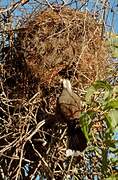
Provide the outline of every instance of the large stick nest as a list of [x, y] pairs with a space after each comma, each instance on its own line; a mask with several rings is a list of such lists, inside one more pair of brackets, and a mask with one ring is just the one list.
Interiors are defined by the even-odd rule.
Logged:
[[27, 64], [32, 70], [35, 76], [39, 77], [42, 83], [46, 83], [46, 85], [50, 83], [53, 85], [59, 75], [62, 75], [66, 77], [75, 78], [78, 80], [78, 84], [84, 87], [99, 78], [103, 78], [105, 76], [108, 55], [107, 50], [105, 46], [105, 42], [101, 39], [102, 33], [102, 26], [96, 22], [92, 16], [87, 12], [82, 12], [76, 11], [68, 8], [64, 8], [59, 11], [58, 13], [51, 9], [47, 9], [36, 16], [26, 27], [27, 28], [25, 32], [20, 34], [19, 36], [22, 40], [23, 37], [23, 42], [26, 59]]
[[[3, 49], [4, 53], [3, 52], [5, 63], [1, 65], [2, 81], [1, 86], [2, 92], [1, 96], [2, 104], [2, 119], [1, 134], [2, 138], [0, 139], [1, 165], [5, 174], [10, 177], [19, 177], [20, 173], [24, 174], [21, 167], [26, 167], [26, 163], [28, 165], [30, 170], [29, 177], [37, 175], [38, 170], [42, 173], [49, 177], [54, 177], [59, 178], [72, 172], [72, 170], [76, 166], [65, 166], [67, 165], [65, 153], [66, 147], [66, 124], [61, 122], [57, 122], [57, 118], [55, 114], [56, 102], [57, 98], [61, 91], [61, 87], [59, 83], [60, 78], [62, 77], [71, 79], [72, 84], [74, 88], [78, 93], [80, 92], [97, 79], [101, 79], [105, 78], [106, 72], [106, 68], [108, 64], [108, 52], [102, 37], [102, 26], [94, 19], [92, 15], [87, 12], [80, 12], [69, 8], [55, 9], [48, 8], [37, 14], [29, 21], [23, 24], [22, 27], [17, 34], [15, 44], [9, 47]], [[85, 170], [84, 162], [80, 159], [79, 167], [81, 170], [81, 177], [84, 176]], [[43, 120], [47, 120], [45, 124], [43, 124]]]

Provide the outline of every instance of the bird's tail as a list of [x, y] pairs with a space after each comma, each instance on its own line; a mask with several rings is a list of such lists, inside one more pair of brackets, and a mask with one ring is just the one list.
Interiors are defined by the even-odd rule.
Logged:
[[78, 151], [82, 152], [87, 146], [87, 140], [84, 134], [81, 129], [81, 127], [77, 127], [76, 122], [74, 121], [69, 122], [67, 123], [68, 129], [68, 149], [75, 150], [73, 151]]

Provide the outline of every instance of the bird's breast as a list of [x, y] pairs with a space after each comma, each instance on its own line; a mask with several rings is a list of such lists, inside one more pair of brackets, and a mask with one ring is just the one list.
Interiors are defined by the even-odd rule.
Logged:
[[79, 118], [80, 112], [80, 100], [78, 96], [74, 93], [72, 93], [70, 94], [69, 92], [65, 91], [64, 90], [59, 98], [59, 104], [61, 112], [64, 116], [70, 119], [72, 119]]

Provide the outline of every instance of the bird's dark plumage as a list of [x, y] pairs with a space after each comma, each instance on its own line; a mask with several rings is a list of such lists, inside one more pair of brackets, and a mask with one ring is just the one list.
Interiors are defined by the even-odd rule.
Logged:
[[80, 152], [84, 151], [84, 150], [87, 146], [87, 141], [85, 136], [81, 129], [81, 127], [77, 125], [75, 121], [71, 121], [73, 122], [69, 122], [67, 123], [68, 127], [68, 148], [75, 151], [80, 151]]
[[[61, 94], [58, 100], [57, 106], [58, 110], [58, 111], [61, 115], [61, 118], [67, 123], [68, 129], [68, 149], [69, 149], [82, 152], [87, 146], [87, 142], [86, 138], [79, 125], [79, 121], [80, 113], [81, 109], [80, 100], [79, 96], [72, 91], [70, 81], [68, 79], [64, 79], [62, 80], [63, 84], [63, 89]], [[78, 123], [78, 124], [76, 123], [77, 121]]]

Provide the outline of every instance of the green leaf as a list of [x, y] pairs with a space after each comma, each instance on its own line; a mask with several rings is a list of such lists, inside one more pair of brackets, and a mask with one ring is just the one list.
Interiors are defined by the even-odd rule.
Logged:
[[112, 88], [110, 84], [106, 81], [96, 81], [93, 85], [96, 90], [100, 89], [101, 88], [111, 91], [109, 90], [112, 90]]
[[105, 107], [105, 109], [118, 109], [118, 100], [116, 98], [115, 100], [113, 99], [109, 101], [108, 102]]
[[92, 97], [95, 93], [97, 91], [100, 89], [101, 89], [105, 90], [103, 99], [102, 100], [102, 101], [108, 99], [106, 98], [111, 97], [111, 92], [112, 88], [110, 84], [108, 82], [104, 81], [96, 81], [93, 85], [88, 88], [87, 91], [85, 98], [85, 99], [88, 105], [89, 104], [92, 102]]
[[81, 128], [84, 134], [88, 141], [89, 141], [89, 125], [91, 121], [91, 120], [90, 116], [86, 113], [85, 113], [81, 115], [80, 120]]
[[110, 117], [112, 121], [111, 122], [112, 128], [118, 129], [118, 110], [114, 109], [113, 109], [109, 111], [108, 116]]
[[82, 129], [82, 131], [89, 142], [88, 130], [87, 126], [84, 126], [80, 129]]
[[118, 58], [118, 47], [114, 46], [111, 47], [112, 53], [112, 57], [114, 58]]
[[107, 180], [117, 180], [118, 179], [118, 175], [116, 174], [115, 176], [115, 174], [107, 178], [105, 179]]
[[106, 115], [105, 113], [106, 121], [107, 125], [109, 129], [112, 129], [112, 119], [109, 114], [108, 112]]
[[112, 109], [107, 113], [105, 115], [106, 120], [105, 118], [105, 120], [107, 124], [108, 130], [107, 128], [106, 134], [108, 131], [108, 134], [113, 133], [116, 131], [117, 133], [118, 129], [118, 110], [114, 109]]
[[105, 113], [106, 121], [108, 128], [116, 130], [118, 130], [118, 110], [114, 109], [111, 109], [106, 115]]
[[105, 90], [103, 99], [105, 100], [110, 97], [111, 93], [110, 95], [110, 91], [106, 90]]
[[[111, 150], [109, 151], [115, 154], [118, 154], [118, 149], [116, 149], [116, 145], [115, 147], [110, 147], [109, 149]], [[115, 144], [116, 144], [116, 143], [115, 142]], [[118, 159], [117, 160], [118, 162]]]
[[93, 86], [90, 86], [87, 90], [86, 97], [85, 95], [85, 99], [88, 105], [89, 104], [90, 104], [92, 100], [92, 96], [93, 96], [96, 90]]
[[118, 97], [118, 86], [115, 86], [113, 89], [113, 95], [115, 98], [117, 94]]
[[118, 93], [118, 86], [115, 86], [113, 89], [113, 91], [114, 93]]

